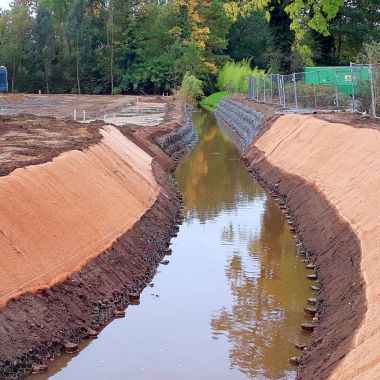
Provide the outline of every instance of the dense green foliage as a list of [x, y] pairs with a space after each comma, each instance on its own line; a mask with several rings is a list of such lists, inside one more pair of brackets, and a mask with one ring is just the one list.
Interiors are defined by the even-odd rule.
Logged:
[[[299, 0], [170, 0], [166, 1], [116, 0], [14, 0], [9, 10], [0, 11], [0, 64], [8, 67], [11, 91], [37, 92], [110, 94], [115, 93], [170, 93], [180, 88], [186, 73], [202, 81], [203, 92], [208, 96], [219, 88], [234, 92], [245, 91], [246, 82], [242, 78], [254, 67], [268, 71], [285, 73], [301, 69], [305, 64], [332, 65], [346, 64], [354, 60], [361, 53], [363, 44], [369, 40], [380, 41], [379, 20], [380, 6], [378, 0], [338, 0], [333, 2], [326, 0], [311, 0], [307, 2]], [[236, 65], [226, 63], [233, 61], [245, 61]], [[232, 70], [237, 70], [237, 78]]]
[[232, 22], [223, 12], [223, 1], [213, 1], [207, 4], [203, 2], [172, 1], [161, 5], [151, 2], [132, 0], [48, 0], [28, 3], [24, 0], [15, 0], [10, 10], [0, 12], [0, 64], [8, 66], [11, 91], [28, 91], [88, 93], [155, 93], [170, 92], [181, 85], [187, 71], [203, 81], [205, 90], [212, 93], [217, 71], [229, 58], [224, 52], [227, 46], [227, 35]]
[[249, 61], [245, 60], [236, 63], [234, 62], [230, 62], [225, 65], [220, 71], [218, 76], [217, 83], [218, 88], [227, 92], [228, 93], [246, 93], [248, 90], [248, 85], [247, 78], [250, 76], [263, 76], [266, 72], [263, 70], [255, 69], [251, 69]]
[[265, 19], [265, 15], [261, 12], [254, 12], [246, 17], [241, 17], [234, 23], [232, 25], [229, 31], [227, 53], [234, 61], [241, 61], [248, 58], [251, 59], [251, 66], [256, 67], [267, 68], [269, 60], [268, 50], [270, 46], [271, 31], [268, 23]]
[[330, 22], [330, 29], [331, 35], [325, 36], [318, 34], [313, 34], [309, 44], [314, 52], [313, 59], [317, 65], [349, 65], [350, 61], [356, 61], [358, 55], [364, 53], [364, 49], [363, 44], [372, 41], [380, 42], [380, 30], [379, 26], [380, 16], [380, 4], [378, 0], [349, 0], [344, 7], [342, 7], [335, 18]]
[[177, 97], [182, 99], [190, 104], [197, 104], [201, 99], [204, 95], [202, 81], [197, 78], [192, 74], [186, 73], [184, 77], [180, 88], [177, 93]]
[[206, 109], [213, 112], [217, 107], [219, 103], [222, 99], [224, 97], [227, 95], [227, 92], [223, 91], [219, 91], [212, 94], [207, 97], [203, 98], [201, 102], [201, 106]]

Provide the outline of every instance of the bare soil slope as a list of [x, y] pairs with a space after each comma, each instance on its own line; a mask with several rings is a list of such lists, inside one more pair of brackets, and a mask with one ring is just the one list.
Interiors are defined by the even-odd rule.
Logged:
[[152, 157], [131, 142], [113, 127], [106, 127], [101, 130], [103, 137], [101, 141], [84, 152], [75, 150], [64, 153], [51, 162], [16, 170], [9, 175], [0, 178], [0, 245], [2, 253], [0, 257], [0, 266], [3, 270], [0, 280], [0, 303], [3, 304], [11, 298], [24, 293], [51, 286], [56, 283], [63, 280], [71, 273], [78, 270], [92, 258], [107, 249], [115, 239], [123, 234], [146, 212], [156, 199], [160, 189], [154, 179], [151, 166]]
[[[293, 205], [296, 215], [302, 207], [309, 215], [308, 224], [318, 226], [318, 219], [328, 221], [325, 226], [320, 226], [313, 232], [320, 234], [320, 245], [325, 254], [317, 262], [321, 269], [322, 275], [325, 267], [327, 272], [323, 278], [322, 284], [329, 289], [331, 294], [324, 293], [329, 298], [326, 304], [329, 309], [325, 316], [330, 316], [329, 324], [320, 327], [318, 336], [314, 337], [314, 353], [325, 357], [314, 357], [314, 361], [300, 373], [309, 374], [304, 378], [323, 379], [327, 376], [332, 379], [377, 379], [380, 368], [380, 352], [378, 348], [380, 341], [380, 306], [379, 302], [380, 284], [378, 273], [380, 269], [379, 250], [380, 218], [380, 155], [380, 134], [378, 130], [366, 128], [355, 128], [345, 124], [331, 123], [312, 116], [287, 115], [279, 118], [273, 124], [254, 144], [246, 154], [246, 159], [253, 167], [268, 171], [268, 165], [283, 174], [277, 178], [279, 188], [288, 181], [285, 176], [291, 176], [308, 184], [307, 189], [312, 189], [326, 201], [325, 209], [328, 214], [331, 205], [335, 208], [337, 216], [335, 223], [326, 219], [323, 210], [318, 207], [313, 207], [308, 196], [302, 202], [302, 193], [298, 193], [298, 199]], [[339, 233], [335, 239], [347, 238], [336, 245], [332, 239], [330, 247], [324, 247], [324, 241], [331, 239], [330, 232], [336, 230], [338, 223], [349, 228], [343, 235]], [[351, 236], [350, 228], [358, 239], [359, 247], [355, 253], [355, 238]], [[293, 186], [285, 190], [294, 197], [297, 188]], [[351, 329], [358, 327], [353, 338]], [[365, 295], [365, 302], [361, 295], [361, 288]], [[277, 177], [266, 173], [266, 177]], [[267, 165], [266, 169], [262, 168], [263, 163]], [[364, 283], [359, 279], [363, 275]], [[363, 258], [360, 263], [360, 252]], [[318, 247], [314, 245], [316, 252]]]
[[[155, 135], [163, 135], [179, 128], [186, 118], [181, 104], [171, 99], [165, 99], [167, 105], [164, 121], [146, 130], [140, 126], [123, 126], [118, 129], [112, 126], [88, 125], [29, 115], [0, 119], [0, 141], [9, 153], [0, 160], [0, 264], [1, 271], [0, 282], [0, 379], [20, 378], [31, 372], [33, 364], [48, 364], [50, 359], [63, 351], [65, 342], [77, 342], [89, 337], [89, 331], [98, 332], [131, 302], [130, 295], [136, 296], [152, 279], [160, 262], [168, 251], [169, 241], [177, 229], [176, 225], [181, 219], [176, 186], [170, 173], [177, 164], [155, 144]], [[43, 111], [60, 118], [62, 104], [52, 105]], [[104, 112], [94, 97], [89, 97], [99, 111]], [[181, 155], [187, 151], [186, 143], [172, 142], [181, 145]], [[18, 95], [11, 102], [24, 101], [24, 95]], [[121, 97], [124, 108], [126, 97]]]

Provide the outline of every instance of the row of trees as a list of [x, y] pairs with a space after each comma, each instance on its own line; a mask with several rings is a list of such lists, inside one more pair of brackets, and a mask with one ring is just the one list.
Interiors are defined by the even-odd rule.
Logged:
[[191, 72], [206, 83], [212, 83], [217, 70], [226, 60], [227, 33], [232, 23], [224, 13], [222, 1], [213, 1], [208, 3], [193, 1], [175, 1], [163, 4], [148, 1], [130, 0], [46, 0], [36, 3], [25, 0], [15, 0], [10, 9], [0, 14], [0, 63], [9, 67], [10, 89], [20, 91], [36, 91], [40, 89], [50, 92], [109, 93], [135, 92], [148, 93], [170, 91], [180, 83], [186, 72]]
[[179, 87], [186, 73], [190, 73], [203, 82], [203, 89], [206, 94], [213, 91], [219, 69], [230, 60], [251, 59], [251, 65], [267, 70], [286, 72], [302, 69], [303, 64], [346, 64], [357, 56], [365, 38], [380, 40], [379, 25], [379, 0], [314, 0], [306, 2], [299, 0], [132, 0], [14, 0], [9, 10], [0, 11], [0, 63], [9, 68], [10, 87], [12, 91], [36, 92], [40, 89], [45, 92], [110, 94], [115, 93], [163, 93]]

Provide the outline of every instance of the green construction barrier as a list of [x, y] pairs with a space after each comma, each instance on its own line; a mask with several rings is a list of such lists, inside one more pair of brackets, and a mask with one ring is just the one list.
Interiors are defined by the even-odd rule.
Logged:
[[353, 91], [357, 92], [357, 87], [364, 82], [369, 82], [370, 79], [368, 66], [336, 66], [334, 67], [305, 67], [304, 72], [304, 80], [306, 84], [312, 84], [333, 87], [337, 84], [339, 92], [352, 95]]

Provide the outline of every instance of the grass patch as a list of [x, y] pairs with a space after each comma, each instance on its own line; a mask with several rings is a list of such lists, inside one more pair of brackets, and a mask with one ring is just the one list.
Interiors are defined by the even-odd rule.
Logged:
[[212, 94], [201, 101], [201, 106], [207, 110], [214, 112], [222, 98], [227, 95], [227, 92], [225, 91], [221, 91]]

